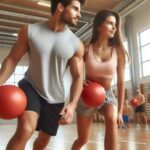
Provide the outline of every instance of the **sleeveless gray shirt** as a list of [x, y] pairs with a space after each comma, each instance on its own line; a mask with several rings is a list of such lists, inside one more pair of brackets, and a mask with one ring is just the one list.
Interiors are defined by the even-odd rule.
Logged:
[[79, 46], [80, 42], [79, 38], [66, 26], [64, 31], [59, 32], [55, 32], [51, 30], [48, 26], [46, 22], [40, 22], [42, 23], [37, 23], [29, 25], [28, 28], [28, 33], [29, 53], [28, 51], [29, 59], [29, 65], [28, 69], [25, 74], [25, 77], [32, 85], [40, 95], [41, 96], [46, 99], [48, 103], [60, 103], [64, 102], [69, 95], [70, 91], [70, 87], [72, 82], [71, 77], [70, 70], [67, 65], [68, 65], [68, 61], [74, 54]]

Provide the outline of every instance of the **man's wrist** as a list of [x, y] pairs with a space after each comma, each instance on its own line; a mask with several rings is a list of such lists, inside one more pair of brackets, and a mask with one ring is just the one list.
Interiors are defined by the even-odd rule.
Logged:
[[70, 105], [71, 103], [74, 107], [75, 109], [77, 106], [77, 101], [73, 100], [70, 100]]

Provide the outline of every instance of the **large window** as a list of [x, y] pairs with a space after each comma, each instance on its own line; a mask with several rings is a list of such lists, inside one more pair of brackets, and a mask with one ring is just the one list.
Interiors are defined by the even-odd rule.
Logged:
[[[126, 60], [125, 71], [125, 81], [130, 81], [131, 79], [130, 73], [131, 75], [130, 70], [130, 65], [128, 61], [128, 58], [126, 56]], [[127, 53], [129, 53], [128, 44], [128, 42], [126, 40], [124, 43], [125, 50], [126, 48]]]
[[23, 78], [24, 74], [27, 69], [27, 66], [17, 66], [14, 72], [11, 76], [7, 81], [6, 84], [10, 84], [17, 85], [18, 81]]
[[139, 61], [140, 65], [140, 76], [142, 77], [149, 76], [150, 74], [150, 28], [147, 29], [141, 32], [139, 32], [139, 43], [140, 57]]

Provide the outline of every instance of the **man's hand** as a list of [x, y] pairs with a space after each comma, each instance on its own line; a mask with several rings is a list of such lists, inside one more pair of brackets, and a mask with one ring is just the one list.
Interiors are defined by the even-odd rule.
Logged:
[[70, 124], [72, 121], [75, 109], [76, 106], [72, 103], [70, 102], [68, 105], [64, 106], [64, 107], [60, 113], [61, 116], [62, 114], [62, 117], [59, 121], [58, 123], [61, 125], [63, 125]]

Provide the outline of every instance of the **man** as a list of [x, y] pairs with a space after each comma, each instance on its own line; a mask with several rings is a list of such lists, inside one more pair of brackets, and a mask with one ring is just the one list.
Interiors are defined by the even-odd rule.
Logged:
[[130, 127], [130, 121], [131, 109], [131, 105], [130, 107], [129, 102], [126, 98], [124, 101], [123, 110], [123, 116], [122, 114], [123, 119], [123, 123], [122, 127], [124, 128], [125, 127]]
[[141, 116], [142, 117], [145, 124], [147, 123], [147, 119], [145, 113], [145, 98], [143, 94], [141, 93], [140, 89], [137, 88], [136, 91], [137, 94], [133, 97], [136, 98], [138, 101], [138, 106], [135, 107], [135, 111], [136, 123], [136, 127], [137, 127], [141, 126], [139, 125], [140, 119], [140, 114]]
[[149, 104], [150, 102], [150, 91], [147, 96], [147, 100]]
[[[34, 143], [33, 150], [43, 150], [47, 145], [50, 139], [50, 137], [56, 135], [57, 130], [59, 124], [67, 124], [71, 123], [76, 105], [82, 89], [83, 75], [83, 58], [84, 50], [83, 45], [79, 39], [71, 32], [67, 25], [73, 26], [77, 25], [78, 20], [81, 16], [80, 11], [80, 7], [84, 2], [86, 0], [51, 0], [51, 11], [52, 15], [48, 21], [29, 25], [22, 28], [19, 33], [17, 42], [13, 46], [8, 56], [5, 58], [0, 71], [0, 86], [10, 77], [19, 61], [25, 53], [28, 53], [29, 59], [29, 66], [24, 78], [19, 82], [19, 86], [23, 89], [28, 99], [26, 111], [18, 118], [18, 123], [16, 131], [14, 135], [9, 142], [7, 146], [7, 150], [24, 150], [27, 142], [37, 128], [39, 132], [38, 136]], [[70, 101], [68, 105], [64, 106], [65, 97], [66, 95], [64, 78], [69, 66], [71, 72], [67, 73], [72, 75], [72, 81], [70, 91]]]

